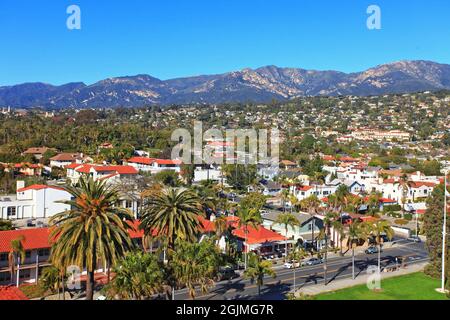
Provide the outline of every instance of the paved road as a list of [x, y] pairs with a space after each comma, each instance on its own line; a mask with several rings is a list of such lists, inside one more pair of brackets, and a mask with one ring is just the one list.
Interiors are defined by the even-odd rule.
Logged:
[[[228, 300], [232, 299], [241, 300], [246, 300], [257, 299], [257, 286], [249, 281], [240, 278], [234, 280], [217, 283], [215, 287], [208, 293], [203, 296], [200, 292], [196, 299], [199, 300]], [[395, 257], [410, 256], [409, 264], [419, 263], [427, 260], [428, 256], [423, 243], [414, 243], [402, 240], [396, 243], [393, 247], [384, 249], [382, 253], [382, 267], [391, 266], [395, 265]], [[261, 299], [272, 300], [277, 300], [284, 299], [285, 294], [293, 290], [294, 278], [294, 271], [289, 269], [276, 268], [277, 276], [275, 279], [269, 277], [265, 279]], [[323, 285], [324, 281], [324, 265], [315, 266], [303, 267], [296, 270], [296, 288], [318, 284]], [[328, 283], [337, 279], [347, 278], [351, 278], [352, 272], [352, 262], [351, 255], [329, 259], [328, 264]], [[355, 271], [357, 276], [366, 271], [369, 265], [377, 266], [377, 254], [372, 255], [360, 254], [356, 256]], [[189, 299], [186, 290], [178, 290], [175, 296], [176, 300], [182, 300]]]

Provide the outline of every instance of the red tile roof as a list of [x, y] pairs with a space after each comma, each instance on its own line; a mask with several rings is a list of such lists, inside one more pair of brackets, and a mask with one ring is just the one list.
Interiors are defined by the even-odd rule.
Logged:
[[314, 187], [310, 186], [300, 186], [295, 188], [297, 189], [295, 190], [302, 191], [308, 191]]
[[128, 160], [129, 163], [136, 163], [141, 164], [150, 165], [152, 164], [154, 159], [153, 158], [141, 157], [133, 157]]
[[93, 166], [94, 170], [98, 172], [116, 172], [122, 175], [131, 174], [138, 174], [138, 172], [134, 167], [130, 166]]
[[79, 167], [83, 166], [83, 164], [73, 163], [64, 167], [67, 169], [75, 169]]
[[411, 185], [412, 188], [420, 188], [424, 186], [429, 187], [435, 187], [436, 185], [436, 183], [430, 182], [412, 182]]
[[62, 161], [64, 162], [73, 161], [77, 160], [75, 159], [81, 155], [77, 153], [61, 153], [49, 159], [52, 161]]
[[86, 164], [79, 167], [76, 167], [76, 171], [80, 173], [90, 173], [90, 171], [93, 166], [91, 165]]
[[28, 187], [22, 188], [17, 190], [17, 192], [24, 192], [30, 190], [37, 190], [35, 191], [46, 189], [63, 190], [65, 190], [62, 188], [53, 186], [43, 185], [33, 185]]
[[0, 252], [5, 253], [11, 251], [11, 241], [17, 239], [21, 236], [25, 237], [22, 243], [25, 250], [31, 250], [47, 248], [51, 246], [49, 243], [49, 236], [50, 232], [49, 228], [36, 228], [32, 229], [26, 229], [7, 231], [0, 231]]
[[147, 165], [151, 165], [154, 163], [156, 163], [160, 165], [180, 165], [183, 163], [179, 160], [163, 159], [150, 158], [142, 157], [133, 157], [128, 160], [129, 163], [135, 163]]
[[13, 286], [0, 286], [0, 300], [29, 300], [27, 296], [18, 288]]
[[[287, 239], [285, 237], [273, 231], [267, 229], [261, 226], [259, 228], [255, 228], [251, 227], [248, 228], [247, 243], [250, 244], [258, 244], [268, 242], [279, 241], [283, 241]], [[233, 233], [236, 236], [242, 239], [245, 239], [245, 228], [241, 226], [241, 228], [234, 230]]]
[[[50, 228], [35, 228], [31, 229], [24, 229], [8, 231], [0, 231], [0, 253], [5, 253], [11, 251], [11, 241], [17, 239], [21, 236], [25, 237], [22, 243], [25, 250], [31, 250], [42, 249], [51, 247], [51, 242], [49, 238], [50, 234]], [[133, 239], [140, 238], [144, 235], [143, 231], [138, 229], [141, 221], [135, 220], [129, 226], [133, 228], [129, 231], [130, 237]], [[153, 231], [152, 233], [155, 237], [158, 233]]]

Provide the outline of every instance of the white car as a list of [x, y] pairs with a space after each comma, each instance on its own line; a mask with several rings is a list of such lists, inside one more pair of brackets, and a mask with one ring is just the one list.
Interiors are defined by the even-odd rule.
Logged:
[[296, 268], [300, 267], [301, 264], [299, 262], [295, 261], [289, 261], [284, 264], [284, 268], [289, 269]]

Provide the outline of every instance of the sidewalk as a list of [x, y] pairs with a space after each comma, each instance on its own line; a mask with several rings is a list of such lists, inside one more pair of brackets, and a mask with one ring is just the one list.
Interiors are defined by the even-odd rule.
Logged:
[[[334, 291], [355, 286], [359, 285], [366, 284], [369, 277], [373, 275], [370, 274], [362, 273], [354, 280], [348, 278], [340, 280], [335, 280], [326, 286], [323, 285], [323, 283], [317, 285], [309, 286], [299, 289], [296, 293], [297, 295], [301, 293], [308, 295], [315, 295], [327, 292]], [[407, 267], [394, 272], [381, 272], [381, 280], [389, 278], [408, 274], [422, 271], [429, 262], [424, 262], [408, 266]]]

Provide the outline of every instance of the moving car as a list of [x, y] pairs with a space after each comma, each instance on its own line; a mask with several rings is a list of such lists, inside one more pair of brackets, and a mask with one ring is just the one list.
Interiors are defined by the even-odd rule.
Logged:
[[416, 236], [412, 236], [406, 239], [409, 241], [411, 241], [416, 243], [420, 243], [421, 241], [420, 237]]
[[217, 277], [217, 281], [231, 280], [236, 278], [240, 276], [230, 267], [225, 267], [227, 268], [222, 268], [219, 272]]
[[316, 258], [312, 258], [308, 260], [303, 262], [302, 265], [303, 266], [311, 266], [318, 265], [323, 263], [323, 260], [321, 259]]
[[378, 247], [374, 246], [372, 246], [367, 249], [365, 251], [366, 254], [374, 254], [378, 253]]
[[284, 268], [289, 269], [296, 268], [300, 267], [300, 263], [297, 261], [289, 261], [284, 264]]

